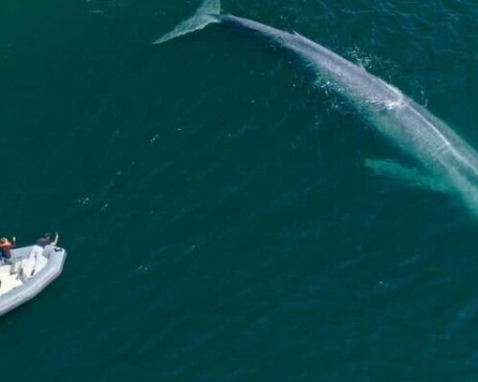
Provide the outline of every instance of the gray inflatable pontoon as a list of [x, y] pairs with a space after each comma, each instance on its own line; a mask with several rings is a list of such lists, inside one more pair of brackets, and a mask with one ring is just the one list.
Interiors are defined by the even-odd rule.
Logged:
[[62, 248], [50, 245], [44, 248], [37, 246], [32, 246], [13, 249], [11, 258], [7, 263], [0, 265], [0, 316], [23, 304], [36, 296], [42, 291], [55, 279], [61, 274], [66, 257], [66, 251]]

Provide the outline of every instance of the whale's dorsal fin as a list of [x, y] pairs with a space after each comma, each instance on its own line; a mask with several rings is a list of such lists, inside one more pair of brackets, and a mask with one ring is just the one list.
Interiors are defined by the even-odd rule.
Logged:
[[305, 37], [296, 31], [295, 30], [291, 30], [291, 33], [295, 35], [300, 37], [305, 38]]

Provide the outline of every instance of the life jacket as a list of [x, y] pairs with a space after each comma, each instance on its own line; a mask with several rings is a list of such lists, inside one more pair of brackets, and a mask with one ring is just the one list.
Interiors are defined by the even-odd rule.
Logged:
[[0, 249], [5, 249], [3, 248], [11, 247], [12, 245], [8, 239], [6, 240], [2, 243], [0, 243]]
[[5, 257], [3, 258], [10, 259], [11, 257], [11, 250], [13, 247], [13, 246], [7, 238], [6, 241], [2, 243], [0, 243], [0, 257]]

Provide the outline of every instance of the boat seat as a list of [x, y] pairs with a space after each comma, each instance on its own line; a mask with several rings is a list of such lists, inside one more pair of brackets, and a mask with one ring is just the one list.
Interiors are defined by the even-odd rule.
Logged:
[[19, 273], [21, 269], [22, 262], [23, 261], [19, 260], [11, 263], [10, 270], [10, 275], [18, 274]]
[[9, 265], [5, 265], [1, 267], [0, 268], [0, 295], [4, 294], [18, 286], [23, 284], [22, 283], [17, 276], [10, 274], [10, 267]]

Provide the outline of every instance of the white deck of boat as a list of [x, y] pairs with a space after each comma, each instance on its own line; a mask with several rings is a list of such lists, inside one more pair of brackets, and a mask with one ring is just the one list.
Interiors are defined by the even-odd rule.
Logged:
[[0, 267], [0, 296], [23, 284], [20, 277], [18, 273], [11, 274], [12, 265], [4, 265]]
[[[39, 255], [34, 258], [30, 257], [19, 261], [19, 263], [0, 265], [0, 296], [1, 296], [22, 285], [23, 285], [25, 280], [38, 274], [48, 263], [48, 259], [42, 255]], [[16, 266], [16, 272], [13, 271]]]

